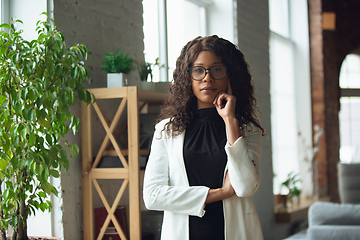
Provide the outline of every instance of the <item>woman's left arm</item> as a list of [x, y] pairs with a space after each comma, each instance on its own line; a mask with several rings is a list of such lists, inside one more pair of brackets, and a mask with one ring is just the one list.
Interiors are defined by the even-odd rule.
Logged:
[[261, 132], [255, 125], [251, 124], [250, 129], [245, 129], [245, 131], [249, 131], [246, 137], [246, 141], [244, 137], [238, 138], [231, 146], [229, 141], [224, 148], [226, 152], [228, 157], [228, 171], [230, 179], [231, 184], [235, 192], [238, 197], [248, 197], [254, 194], [257, 190], [260, 184], [261, 179], [260, 176], [261, 154]]
[[231, 89], [229, 86], [230, 93], [221, 93], [214, 99], [214, 104], [219, 114], [224, 120], [226, 127], [228, 141], [225, 148], [228, 158], [228, 171], [230, 179], [230, 182], [237, 196], [242, 197], [247, 197], [253, 195], [259, 187], [260, 181], [261, 142], [261, 134], [259, 129], [251, 123], [250, 130], [245, 128], [245, 131], [249, 131], [246, 137], [246, 142], [241, 133], [238, 121], [235, 114], [235, 106], [236, 100], [235, 96], [231, 95]]

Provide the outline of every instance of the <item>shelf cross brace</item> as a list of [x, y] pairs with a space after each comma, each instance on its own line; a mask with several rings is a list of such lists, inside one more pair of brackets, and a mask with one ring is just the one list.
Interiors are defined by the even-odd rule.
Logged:
[[109, 141], [110, 140], [113, 145], [116, 152], [123, 165], [123, 167], [127, 169], [128, 165], [126, 160], [124, 156], [121, 152], [120, 148], [116, 140], [113, 135], [113, 132], [125, 108], [127, 102], [127, 98], [123, 98], [119, 107], [110, 126], [110, 128], [108, 125], [99, 107], [96, 102], [92, 104], [106, 132], [106, 135], [103, 141], [92, 168], [96, 168], [104, 152]]

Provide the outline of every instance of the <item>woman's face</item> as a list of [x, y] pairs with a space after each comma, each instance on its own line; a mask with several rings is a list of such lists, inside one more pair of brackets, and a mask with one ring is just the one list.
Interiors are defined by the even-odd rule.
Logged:
[[[221, 92], [227, 92], [228, 81], [229, 81], [228, 75], [227, 71], [223, 78], [216, 80], [210, 75], [210, 70], [206, 70], [206, 77], [199, 81], [197, 81], [191, 78], [193, 92], [197, 99], [197, 107], [198, 109], [215, 107], [213, 103], [216, 96]], [[217, 73], [223, 70], [222, 66], [224, 66], [219, 57], [213, 53], [209, 51], [201, 51], [198, 56], [194, 62], [192, 67], [196, 67], [199, 66], [208, 69], [214, 66], [217, 66], [212, 69], [213, 76], [216, 78]], [[201, 76], [203, 69], [198, 69], [199, 74], [197, 75]], [[194, 68], [192, 72], [195, 72]]]

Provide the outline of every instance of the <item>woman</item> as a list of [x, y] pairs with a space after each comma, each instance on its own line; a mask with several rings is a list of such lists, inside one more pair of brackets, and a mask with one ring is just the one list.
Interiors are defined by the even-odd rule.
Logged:
[[196, 38], [185, 45], [176, 63], [176, 68], [173, 75], [174, 81], [163, 107], [157, 124], [145, 173], [143, 195], [147, 209], [164, 211], [164, 216], [161, 236], [161, 240], [220, 240], [263, 239], [260, 224], [252, 198], [260, 183], [261, 137], [263, 130], [256, 115], [257, 110], [249, 67], [242, 53], [230, 42], [216, 36]]

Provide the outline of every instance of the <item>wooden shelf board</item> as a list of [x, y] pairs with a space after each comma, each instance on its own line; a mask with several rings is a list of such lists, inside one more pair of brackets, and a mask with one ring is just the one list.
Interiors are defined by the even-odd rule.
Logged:
[[[96, 97], [98, 99], [108, 99], [119, 98], [123, 98], [127, 96], [127, 92], [126, 94], [127, 89], [135, 88], [135, 86], [127, 86], [129, 87], [109, 88], [100, 88], [86, 89], [91, 93], [93, 93]], [[166, 94], [164, 93], [151, 91], [140, 89], [138, 89], [138, 101], [143, 102], [149, 103], [150, 104], [154, 103], [158, 104], [163, 102], [165, 100]]]
[[[103, 154], [103, 156], [110, 156], [114, 157], [118, 156], [115, 150], [105, 150]], [[148, 155], [148, 150], [146, 149], [139, 149], [139, 154], [140, 156], [144, 156]], [[128, 149], [121, 149], [121, 153], [125, 156], [128, 156]]]
[[124, 168], [95, 168], [91, 170], [91, 178], [94, 179], [128, 179], [129, 177], [129, 170]]
[[166, 94], [164, 93], [157, 92], [145, 90], [139, 89], [138, 92], [138, 97], [139, 101], [148, 103], [153, 104], [159, 104], [163, 102], [165, 100]]
[[275, 216], [276, 222], [283, 223], [291, 223], [306, 218], [308, 213], [308, 209], [314, 202], [319, 201], [328, 201], [328, 198], [316, 199], [311, 199], [301, 198], [300, 203], [301, 204], [294, 204], [290, 207], [284, 208], [280, 205], [276, 206], [275, 209]]

